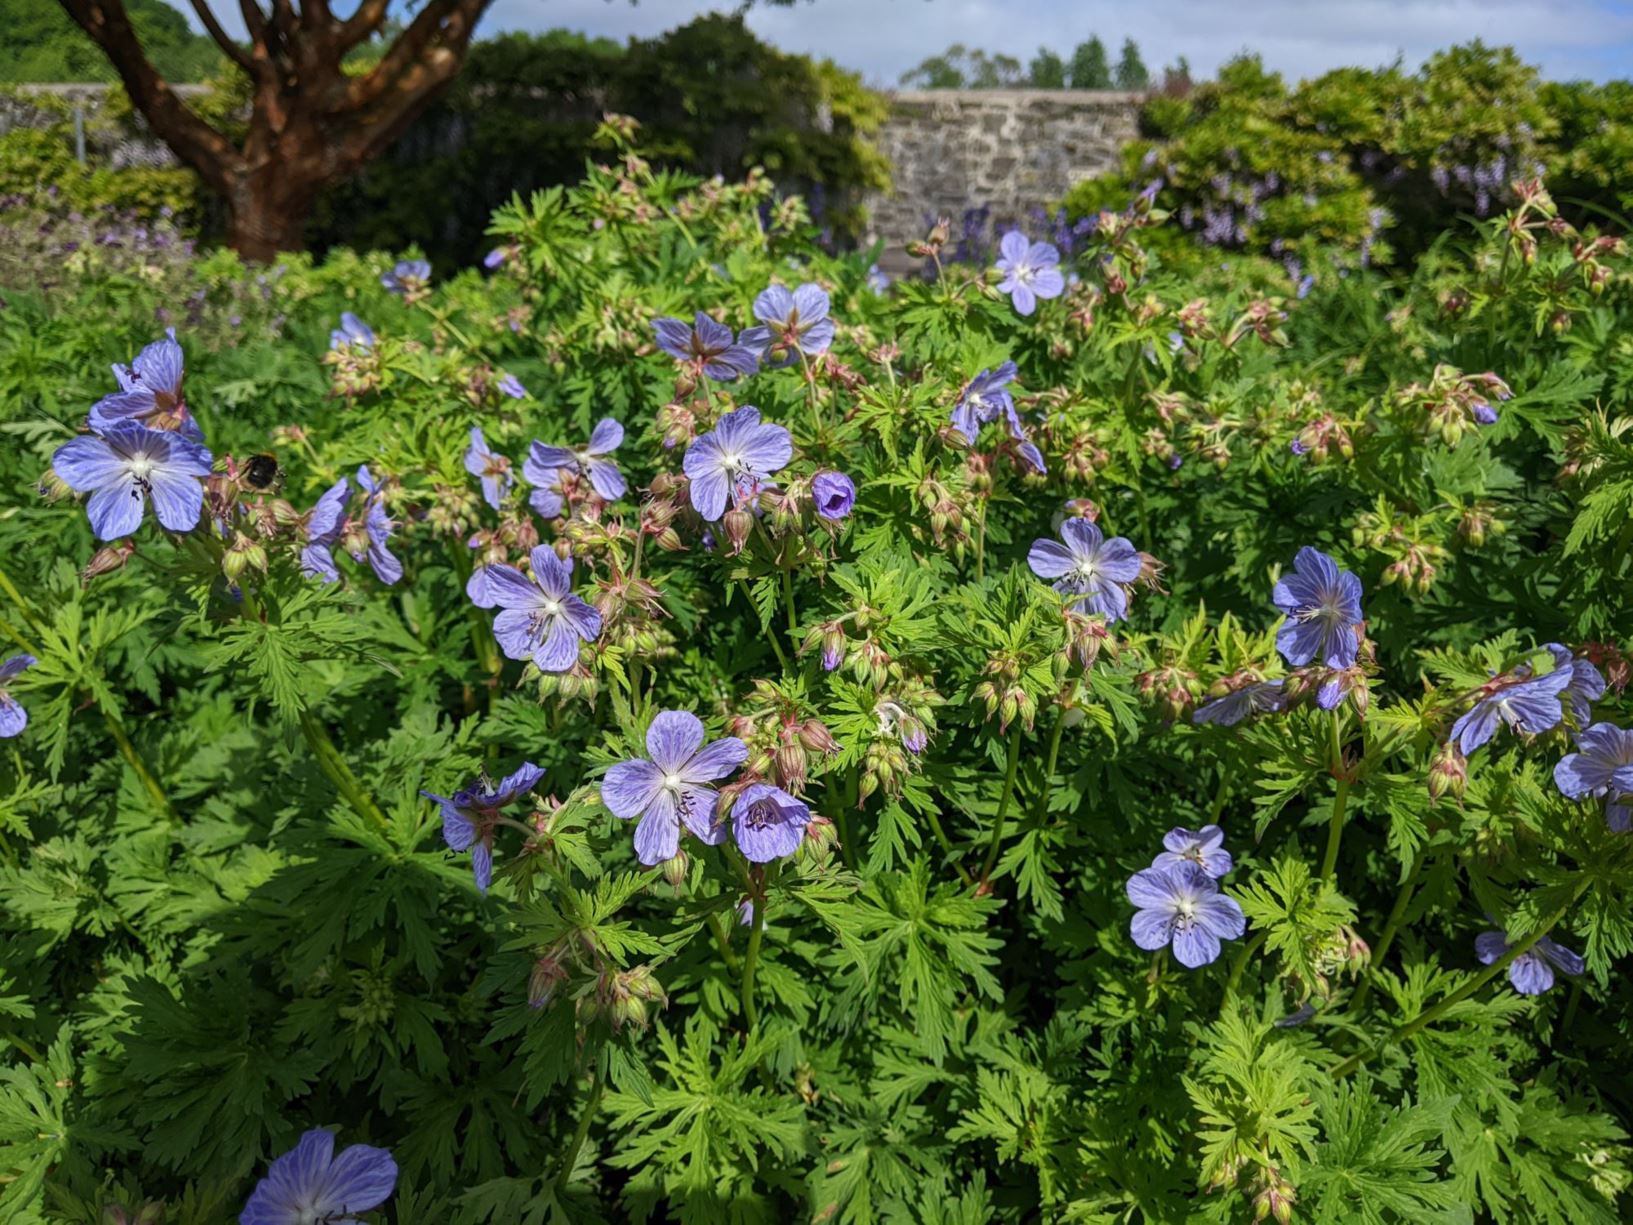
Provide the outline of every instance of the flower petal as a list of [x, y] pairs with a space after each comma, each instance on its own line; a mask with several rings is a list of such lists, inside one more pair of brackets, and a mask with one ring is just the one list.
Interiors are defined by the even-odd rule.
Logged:
[[1194, 969], [1211, 963], [1217, 959], [1221, 950], [1220, 938], [1203, 926], [1197, 925], [1185, 930], [1176, 930], [1172, 940], [1172, 951], [1176, 960], [1185, 967]]
[[1137, 910], [1130, 920], [1130, 937], [1138, 948], [1149, 951], [1165, 948], [1173, 937], [1173, 917], [1169, 911], [1152, 908]]
[[564, 616], [558, 614], [551, 618], [543, 638], [532, 656], [533, 661], [540, 671], [559, 674], [570, 670], [579, 658], [580, 638], [571, 622]]
[[673, 858], [679, 849], [679, 827], [672, 794], [661, 790], [634, 832], [634, 846], [639, 862], [646, 866], [654, 866]]
[[140, 526], [144, 515], [145, 501], [134, 479], [127, 476], [95, 491], [88, 500], [86, 510], [95, 535], [102, 540], [112, 540], [134, 533]]
[[120, 479], [124, 473], [123, 459], [104, 438], [90, 434], [83, 434], [72, 439], [57, 449], [52, 458], [52, 468], [63, 482], [76, 492], [85, 492], [108, 485]]
[[688, 782], [710, 782], [723, 778], [743, 764], [748, 755], [747, 747], [739, 738], [726, 736], [712, 742], [694, 755], [680, 769], [681, 776]]
[[1028, 553], [1028, 565], [1036, 576], [1046, 579], [1056, 579], [1072, 571], [1077, 563], [1076, 557], [1063, 545], [1053, 540], [1041, 538], [1034, 541]]
[[[702, 723], [692, 712], [676, 710], [661, 712], [655, 716], [647, 732], [646, 743], [649, 755], [655, 765], [666, 774], [680, 772], [688, 765], [703, 743], [706, 732]], [[688, 781], [708, 781], [710, 776], [697, 776]]]
[[150, 493], [156, 516], [162, 525], [171, 531], [184, 532], [192, 530], [197, 524], [203, 505], [203, 488], [196, 477], [175, 474], [171, 471], [155, 470], [149, 478]]
[[663, 788], [663, 773], [651, 762], [645, 759], [636, 758], [617, 763], [610, 767], [601, 783], [602, 802], [617, 818], [630, 819], [645, 812], [652, 804], [655, 794]]
[[392, 1194], [398, 1174], [398, 1167], [388, 1150], [357, 1143], [343, 1150], [330, 1167], [323, 1203], [334, 1213], [350, 1215], [368, 1211], [383, 1203]]

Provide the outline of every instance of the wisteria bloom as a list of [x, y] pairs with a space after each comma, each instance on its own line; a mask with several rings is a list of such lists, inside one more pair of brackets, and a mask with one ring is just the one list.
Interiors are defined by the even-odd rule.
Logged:
[[503, 501], [515, 483], [509, 458], [489, 450], [481, 427], [472, 427], [470, 431], [470, 444], [464, 456], [464, 462], [467, 472], [480, 479], [485, 501], [495, 510], [501, 509]]
[[183, 350], [175, 338], [175, 328], [169, 328], [165, 338], [145, 346], [128, 367], [117, 363], [112, 369], [121, 390], [98, 401], [89, 411], [88, 424], [94, 432], [105, 434], [111, 426], [123, 421], [132, 421], [160, 431], [179, 431], [195, 442], [202, 442], [202, 433], [187, 408], [183, 396], [183, 383], [185, 374]]
[[1210, 824], [1194, 831], [1180, 827], [1172, 828], [1164, 838], [1165, 851], [1156, 855], [1151, 868], [1177, 867], [1188, 863], [1198, 865], [1210, 878], [1221, 878], [1233, 869], [1233, 857], [1223, 846], [1224, 832], [1218, 825]]
[[510, 565], [492, 565], [479, 568], [467, 584], [467, 594], [479, 608], [501, 607], [494, 624], [494, 636], [508, 658], [533, 661], [542, 672], [562, 673], [578, 662], [580, 641], [594, 642], [601, 629], [600, 613], [571, 591], [572, 559], [560, 559], [549, 545], [540, 544], [530, 552], [532, 579]]
[[951, 414], [952, 424], [968, 444], [974, 445], [982, 425], [997, 419], [1001, 415], [1010, 415], [1015, 413], [1013, 398], [1006, 386], [1016, 377], [1017, 367], [1013, 361], [1006, 361], [994, 369], [981, 371], [963, 388]]
[[763, 479], [780, 470], [792, 458], [792, 438], [784, 426], [762, 422], [758, 408], [745, 405], [723, 416], [712, 431], [692, 441], [683, 459], [683, 469], [690, 481], [690, 503], [706, 521], [717, 521], [727, 508], [728, 495], [737, 507], [749, 503], [758, 492]]
[[389, 1150], [361, 1144], [348, 1146], [335, 1157], [333, 1132], [315, 1128], [304, 1133], [295, 1148], [275, 1159], [252, 1193], [239, 1218], [239, 1225], [359, 1225], [358, 1216], [376, 1208], [391, 1197], [399, 1171]]
[[[1555, 969], [1573, 977], [1585, 972], [1586, 967], [1582, 958], [1545, 935], [1508, 965], [1507, 973], [1510, 983], [1519, 994], [1536, 995], [1544, 993], [1555, 984]], [[1476, 939], [1476, 952], [1482, 964], [1491, 965], [1507, 953], [1512, 946], [1507, 942], [1505, 933], [1493, 930], [1482, 933]]]
[[780, 285], [773, 285], [758, 295], [753, 305], [753, 314], [762, 322], [743, 331], [739, 343], [755, 352], [759, 360], [775, 367], [787, 366], [797, 360], [800, 354], [810, 355], [827, 350], [833, 341], [836, 327], [828, 315], [830, 304], [829, 295], [815, 283], [806, 283], [791, 291]]
[[1065, 282], [1059, 267], [1059, 251], [1051, 243], [1031, 242], [1017, 229], [1006, 233], [1000, 242], [1000, 256], [995, 267], [1004, 276], [998, 287], [1000, 292], [1010, 295], [1013, 304], [1019, 315], [1028, 316], [1035, 312], [1037, 300], [1056, 298], [1064, 292]]
[[1028, 553], [1028, 563], [1035, 576], [1052, 581], [1055, 590], [1069, 596], [1071, 605], [1083, 605], [1114, 623], [1125, 618], [1128, 605], [1126, 586], [1138, 580], [1143, 563], [1130, 541], [1121, 537], [1106, 539], [1096, 524], [1083, 517], [1071, 517], [1060, 528], [1064, 545], [1048, 539], [1036, 539]]
[[1571, 679], [1561, 696], [1573, 715], [1577, 728], [1586, 727], [1591, 721], [1593, 703], [1602, 697], [1606, 689], [1606, 681], [1594, 664], [1588, 659], [1576, 656], [1566, 647], [1558, 643], [1549, 643], [1544, 647], [1554, 659], [1556, 669], [1570, 669]]
[[654, 321], [657, 343], [664, 352], [689, 365], [706, 377], [719, 381], [732, 381], [741, 376], [755, 373], [758, 368], [758, 359], [753, 349], [734, 340], [732, 330], [699, 311], [692, 326], [673, 318], [659, 318]]
[[62, 445], [53, 455], [52, 466], [58, 477], [74, 491], [92, 493], [85, 508], [97, 539], [111, 540], [132, 534], [140, 527], [149, 498], [160, 524], [169, 531], [186, 532], [196, 527], [203, 503], [202, 479], [212, 471], [212, 455], [206, 447], [175, 432], [153, 430], [133, 420], [117, 420], [97, 434], [80, 435]]
[[383, 274], [380, 279], [382, 286], [392, 293], [402, 296], [414, 294], [424, 289], [428, 284], [433, 271], [427, 260], [420, 259], [399, 261], [390, 271]]
[[527, 397], [526, 387], [512, 374], [505, 372], [496, 384], [499, 391], [507, 397], [519, 400]]
[[1607, 821], [1615, 832], [1629, 832], [1629, 806], [1624, 802], [1633, 792], [1633, 731], [1624, 730], [1608, 722], [1601, 722], [1588, 727], [1578, 735], [1577, 751], [1566, 755], [1555, 765], [1554, 778], [1560, 792], [1574, 801], [1600, 796], [1608, 800], [1606, 812]]
[[1250, 715], [1262, 713], [1279, 713], [1287, 705], [1283, 678], [1250, 682], [1231, 692], [1202, 704], [1192, 713], [1193, 723], [1233, 726]]
[[1277, 633], [1277, 647], [1288, 661], [1298, 667], [1318, 658], [1328, 667], [1345, 670], [1356, 663], [1363, 617], [1361, 606], [1362, 586], [1354, 574], [1340, 569], [1329, 556], [1312, 547], [1304, 545], [1295, 556], [1294, 573], [1279, 580], [1273, 588], [1273, 603], [1287, 618]]
[[24, 653], [11, 657], [0, 664], [0, 738], [13, 738], [22, 733], [28, 722], [27, 710], [9, 693], [9, 684], [25, 670], [38, 662], [34, 656]]
[[1145, 869], [1134, 874], [1127, 883], [1126, 894], [1137, 909], [1131, 923], [1131, 936], [1137, 947], [1151, 952], [1171, 945], [1175, 958], [1189, 969], [1212, 963], [1220, 954], [1222, 940], [1239, 938], [1245, 932], [1245, 917], [1237, 901], [1221, 893], [1215, 880], [1197, 864], [1188, 862], [1170, 867]]
[[836, 471], [821, 471], [813, 477], [811, 486], [813, 502], [819, 516], [830, 521], [839, 521], [848, 517], [854, 506], [856, 491], [854, 484], [848, 476]]
[[343, 311], [340, 317], [340, 327], [332, 330], [330, 348], [337, 351], [349, 349], [371, 350], [377, 341], [373, 330], [350, 311]]
[[1503, 723], [1520, 733], [1535, 735], [1557, 726], [1563, 719], [1563, 694], [1575, 677], [1569, 668], [1557, 668], [1550, 673], [1515, 680], [1508, 677], [1500, 678], [1485, 689], [1474, 705], [1453, 724], [1448, 737], [1466, 757], [1488, 742]]
[[395, 527], [381, 500], [379, 487], [366, 465], [359, 467], [356, 478], [363, 491], [362, 504], [353, 510], [351, 489], [344, 476], [322, 496], [306, 518], [307, 544], [301, 554], [303, 573], [330, 583], [339, 581], [340, 575], [333, 553], [335, 546], [342, 547], [357, 562], [367, 561], [380, 581], [389, 585], [399, 582], [403, 574], [402, 564], [390, 550], [388, 543]]
[[704, 724], [690, 711], [664, 711], [655, 716], [645, 738], [649, 758], [634, 758], [615, 764], [607, 772], [601, 788], [603, 804], [619, 819], [641, 818], [633, 839], [639, 861], [648, 867], [670, 860], [678, 852], [681, 825], [707, 845], [719, 845], [727, 833], [714, 819], [719, 794], [710, 784], [729, 775], [747, 759], [747, 747], [736, 737], [725, 736], [705, 746]]
[[446, 845], [455, 852], [472, 851], [472, 868], [476, 886], [484, 894], [491, 885], [493, 862], [492, 851], [496, 829], [503, 810], [531, 791], [544, 776], [544, 769], [525, 761], [515, 772], [494, 784], [485, 775], [449, 798], [421, 790], [421, 796], [439, 805], [443, 822], [442, 831]]
[[575, 471], [589, 480], [597, 495], [607, 502], [618, 500], [627, 490], [627, 482], [615, 464], [606, 458], [618, 449], [624, 438], [624, 427], [611, 417], [599, 421], [592, 431], [588, 444], [579, 450], [533, 442], [524, 465], [524, 475], [531, 483], [544, 489], [559, 481], [559, 476], [552, 479], [551, 472]]
[[755, 783], [744, 789], [733, 804], [732, 812], [734, 839], [747, 860], [763, 864], [797, 852], [811, 817], [809, 807], [780, 788], [764, 783]]

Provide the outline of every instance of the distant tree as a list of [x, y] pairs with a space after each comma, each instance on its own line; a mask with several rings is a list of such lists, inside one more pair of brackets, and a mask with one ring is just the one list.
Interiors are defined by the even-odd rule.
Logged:
[[1091, 36], [1089, 40], [1078, 45], [1071, 60], [1070, 73], [1071, 84], [1074, 89], [1105, 90], [1112, 88], [1112, 78], [1106, 48], [1098, 36]]
[[1176, 63], [1164, 68], [1162, 90], [1165, 94], [1176, 97], [1182, 97], [1189, 93], [1194, 85], [1188, 60], [1184, 55], [1178, 57]]
[[1064, 89], [1067, 82], [1067, 68], [1065, 62], [1058, 54], [1046, 48], [1040, 48], [1028, 67], [1028, 82], [1032, 87], [1042, 89]]
[[1147, 89], [1150, 83], [1150, 74], [1140, 55], [1138, 47], [1132, 38], [1127, 38], [1123, 43], [1121, 55], [1114, 74], [1115, 84], [1119, 90], [1137, 91]]
[[921, 88], [942, 89], [965, 88], [984, 89], [1012, 87], [1023, 83], [1022, 64], [1013, 57], [1000, 54], [991, 56], [979, 49], [970, 49], [961, 44], [954, 44], [942, 53], [928, 58], [901, 77], [901, 84]]
[[[94, 43], [71, 21], [56, 0], [0, 0], [0, 27], [6, 34], [0, 41], [0, 84], [55, 82], [111, 82], [118, 79], [112, 67]], [[169, 80], [195, 83], [222, 71], [227, 62], [210, 38], [192, 32], [181, 12], [160, 0], [130, 0], [129, 13], [132, 26], [159, 72]]]
[[989, 57], [983, 51], [977, 50], [971, 53], [971, 85], [975, 88], [984, 89], [1012, 87], [1022, 82], [1022, 66], [1019, 60], [1011, 56], [1000, 54]]

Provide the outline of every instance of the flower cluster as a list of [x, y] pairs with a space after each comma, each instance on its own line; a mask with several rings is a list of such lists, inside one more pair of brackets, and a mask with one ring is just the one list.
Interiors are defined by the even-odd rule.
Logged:
[[1246, 920], [1239, 902], [1220, 891], [1217, 880], [1231, 871], [1234, 862], [1223, 846], [1224, 831], [1212, 824], [1196, 831], [1175, 827], [1164, 838], [1165, 850], [1157, 855], [1151, 867], [1135, 873], [1126, 884], [1127, 899], [1137, 908], [1129, 929], [1134, 943], [1143, 950], [1154, 951], [1171, 947], [1176, 960], [1191, 970], [1217, 960], [1223, 941], [1240, 938], [1246, 930]]

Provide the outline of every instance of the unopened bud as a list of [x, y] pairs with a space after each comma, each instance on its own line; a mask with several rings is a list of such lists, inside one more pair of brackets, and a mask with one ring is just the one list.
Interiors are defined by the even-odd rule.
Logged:
[[88, 585], [93, 578], [121, 569], [135, 552], [135, 540], [127, 537], [97, 551], [80, 573], [81, 585]]
[[1457, 747], [1449, 742], [1441, 746], [1431, 764], [1428, 777], [1428, 791], [1431, 799], [1437, 801], [1444, 795], [1449, 794], [1455, 799], [1460, 799], [1463, 795], [1467, 780], [1467, 762]]
[[734, 508], [723, 515], [723, 530], [729, 546], [730, 555], [736, 556], [741, 553], [753, 528], [754, 518], [751, 512], [740, 508]]
[[809, 718], [800, 725], [798, 731], [799, 740], [807, 749], [827, 755], [832, 755], [841, 751], [841, 746], [824, 723], [817, 718]]
[[687, 879], [689, 868], [688, 856], [684, 850], [677, 850], [676, 854], [663, 862], [660, 866], [663, 879], [673, 888], [679, 889], [684, 885]]
[[528, 1007], [538, 1010], [547, 1007], [561, 984], [567, 981], [569, 975], [556, 954], [552, 953], [537, 960], [529, 977], [528, 994]]

